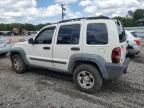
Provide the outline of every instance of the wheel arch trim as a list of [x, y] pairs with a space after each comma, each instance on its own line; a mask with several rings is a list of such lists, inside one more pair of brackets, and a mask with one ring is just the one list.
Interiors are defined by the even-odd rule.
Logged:
[[100, 72], [101, 76], [102, 74], [103, 79], [108, 79], [108, 74], [105, 66], [106, 62], [101, 56], [93, 54], [86, 54], [78, 53], [80, 54], [75, 54], [71, 56], [69, 62], [68, 67], [68, 71], [71, 73], [73, 73], [73, 70], [76, 64], [74, 64], [78, 61], [84, 62], [84, 63], [88, 62], [89, 63], [90, 62], [94, 64], [99, 68]]
[[24, 61], [24, 63], [28, 65], [29, 63], [26, 57], [26, 53], [25, 52], [22, 48], [16, 47], [14, 49], [13, 47], [10, 51], [10, 58], [12, 61], [12, 56], [15, 54], [19, 54], [22, 58]]

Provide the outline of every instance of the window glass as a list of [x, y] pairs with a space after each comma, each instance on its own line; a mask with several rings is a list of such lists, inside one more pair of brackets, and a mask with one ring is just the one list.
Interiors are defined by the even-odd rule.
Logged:
[[80, 31], [80, 24], [74, 24], [72, 25], [64, 25], [60, 27], [58, 35], [57, 44], [78, 44], [79, 43]]
[[120, 43], [127, 41], [126, 40], [126, 36], [125, 31], [120, 21], [116, 20], [115, 22], [116, 22], [119, 35], [119, 39]]
[[108, 34], [106, 25], [103, 23], [91, 23], [93, 24], [88, 24], [87, 29], [87, 44], [92, 45], [101, 45], [109, 43], [108, 42]]
[[137, 38], [139, 36], [135, 33], [137, 32], [131, 32], [132, 35]]
[[51, 27], [53, 28], [48, 28], [44, 30], [41, 32], [40, 33], [36, 38], [35, 41], [36, 44], [51, 44], [53, 36], [55, 29], [55, 27]]

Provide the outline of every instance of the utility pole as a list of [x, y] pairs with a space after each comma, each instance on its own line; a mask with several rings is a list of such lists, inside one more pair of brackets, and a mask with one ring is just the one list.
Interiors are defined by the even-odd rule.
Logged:
[[65, 9], [64, 4], [61, 4], [62, 14], [62, 20], [64, 20], [64, 16], [66, 16], [66, 12], [65, 14], [66, 8]]

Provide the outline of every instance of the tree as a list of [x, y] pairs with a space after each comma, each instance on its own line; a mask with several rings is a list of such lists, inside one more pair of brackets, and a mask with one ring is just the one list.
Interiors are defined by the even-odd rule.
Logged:
[[131, 18], [121, 17], [114, 17], [114, 19], [117, 19], [121, 21], [125, 28], [126, 27], [132, 27], [136, 26], [136, 22]]
[[140, 20], [138, 19], [144, 18], [144, 9], [138, 9], [134, 12], [133, 17], [134, 20]]
[[26, 23], [25, 25], [24, 23], [24, 29], [28, 30], [29, 31], [35, 31], [35, 26], [31, 24]]

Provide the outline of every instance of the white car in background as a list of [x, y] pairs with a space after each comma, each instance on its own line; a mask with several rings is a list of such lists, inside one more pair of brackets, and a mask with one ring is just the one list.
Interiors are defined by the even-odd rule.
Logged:
[[136, 33], [137, 32], [131, 31], [126, 30], [125, 32], [127, 37], [128, 46], [127, 51], [128, 49], [128, 55], [130, 55], [134, 56], [140, 53], [141, 49], [141, 38], [139, 37], [138, 36]]
[[10, 37], [8, 37], [0, 36], [0, 55], [5, 55], [10, 51], [11, 47], [11, 41]]

